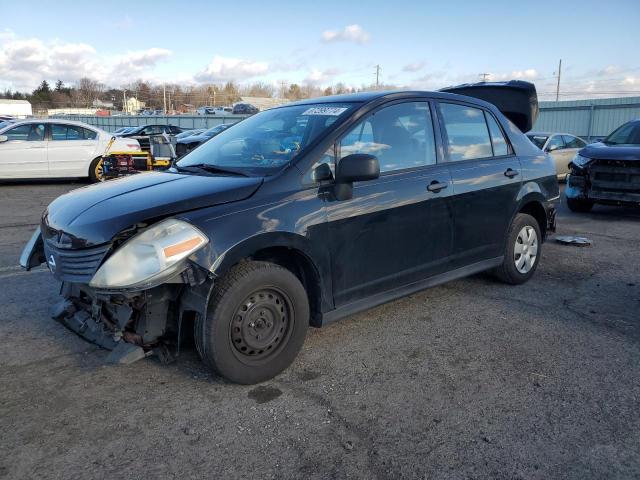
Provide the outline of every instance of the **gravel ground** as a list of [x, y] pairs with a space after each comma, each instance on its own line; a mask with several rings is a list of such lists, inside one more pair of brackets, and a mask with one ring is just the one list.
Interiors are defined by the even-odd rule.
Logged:
[[515, 287], [500, 284], [484, 274], [434, 288], [345, 319], [324, 329], [310, 331], [305, 345], [294, 365], [276, 379], [259, 386], [230, 385], [205, 370], [194, 351], [187, 351], [170, 367], [150, 358], [128, 367], [104, 366], [107, 352], [90, 345], [48, 318], [48, 305], [56, 298], [58, 286], [46, 271], [20, 272], [16, 260], [48, 201], [83, 183], [0, 184], [0, 426], [0, 478], [118, 479], [177, 478], [380, 478], [611, 479], [640, 477], [640, 269], [637, 242], [640, 231], [640, 210], [598, 207], [590, 214], [573, 214], [560, 206], [558, 234], [583, 234], [593, 239], [593, 247], [579, 248], [546, 242], [539, 270], [528, 284]]

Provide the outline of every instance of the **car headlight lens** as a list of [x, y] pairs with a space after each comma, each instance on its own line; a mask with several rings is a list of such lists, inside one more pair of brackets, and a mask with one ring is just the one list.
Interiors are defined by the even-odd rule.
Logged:
[[579, 155], [581, 154], [576, 154], [572, 161], [572, 163], [576, 166], [581, 168], [585, 166], [592, 161], [592, 159]]
[[183, 265], [183, 260], [191, 254], [208, 243], [208, 238], [191, 224], [177, 219], [168, 219], [153, 226], [141, 233], [134, 236], [118, 249], [98, 270], [91, 281], [90, 286], [98, 289], [131, 288], [147, 286], [180, 270]]

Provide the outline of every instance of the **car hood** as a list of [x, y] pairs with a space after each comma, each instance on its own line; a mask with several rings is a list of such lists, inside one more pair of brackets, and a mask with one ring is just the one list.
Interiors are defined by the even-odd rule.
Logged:
[[207, 175], [203, 176], [172, 173], [154, 172], [134, 175], [75, 190], [59, 197], [50, 204], [43, 217], [43, 235], [47, 238], [54, 234], [64, 233], [74, 247], [79, 248], [102, 244], [110, 241], [120, 232], [137, 224], [151, 222], [187, 211], [242, 200], [252, 195], [259, 187], [264, 179], [260, 177], [236, 177]]
[[640, 161], [640, 146], [631, 145], [627, 146], [613, 145], [608, 145], [601, 142], [597, 142], [588, 145], [579, 151], [579, 155], [592, 159], [615, 160], [623, 160]]

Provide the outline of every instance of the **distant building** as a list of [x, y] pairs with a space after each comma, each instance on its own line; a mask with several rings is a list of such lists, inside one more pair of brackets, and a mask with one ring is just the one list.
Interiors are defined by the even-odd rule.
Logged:
[[92, 104], [93, 107], [100, 109], [113, 109], [114, 107], [114, 103], [112, 102], [104, 101], [97, 99], [95, 99]]
[[139, 111], [144, 109], [146, 105], [145, 102], [138, 101], [135, 97], [128, 97], [125, 106], [124, 111], [129, 114], [135, 114]]
[[4, 115], [11, 116], [18, 118], [24, 118], [32, 115], [32, 108], [31, 103], [25, 100], [0, 99], [0, 115]]
[[47, 110], [47, 116], [64, 115], [93, 115], [97, 113], [98, 108], [84, 108], [68, 107], [63, 108], [56, 108]]
[[291, 102], [287, 99], [266, 97], [260, 97], [242, 96], [240, 102], [235, 103], [246, 103], [251, 104], [261, 110], [265, 110], [279, 106]]

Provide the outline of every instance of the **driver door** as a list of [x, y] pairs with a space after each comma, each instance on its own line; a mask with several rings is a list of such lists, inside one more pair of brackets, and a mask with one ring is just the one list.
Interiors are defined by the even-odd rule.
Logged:
[[9, 139], [5, 142], [0, 143], [0, 178], [35, 178], [48, 176], [47, 145], [45, 138], [45, 123], [27, 123], [18, 125], [3, 133]]
[[352, 153], [367, 153], [375, 155], [380, 163], [380, 177], [375, 180], [354, 183], [353, 197], [345, 201], [326, 198], [335, 306], [339, 306], [421, 280], [445, 271], [453, 248], [452, 187], [448, 166], [442, 162], [437, 153], [432, 107], [428, 101], [396, 103], [376, 110], [347, 133], [338, 144], [338, 160]]

